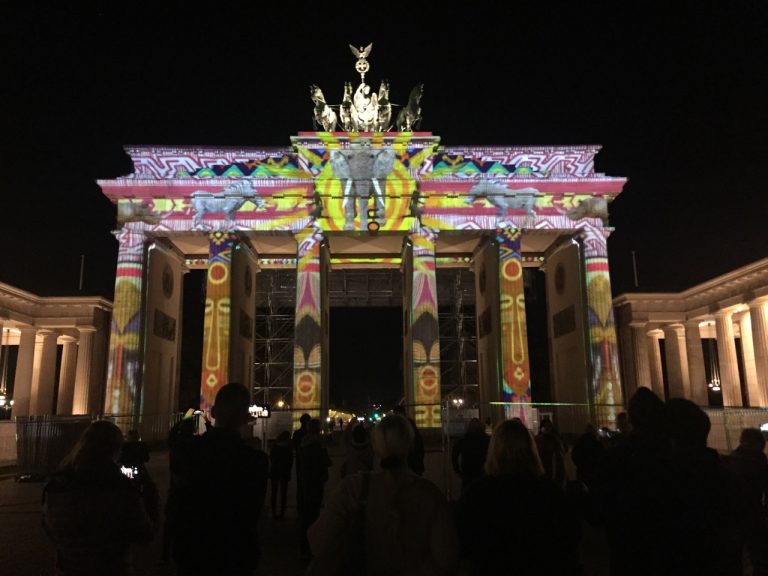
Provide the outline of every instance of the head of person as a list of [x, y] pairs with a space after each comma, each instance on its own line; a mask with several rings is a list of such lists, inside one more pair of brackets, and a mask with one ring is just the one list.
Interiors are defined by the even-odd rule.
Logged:
[[756, 428], [746, 428], [741, 431], [739, 448], [751, 452], [759, 453], [764, 451], [766, 442], [762, 432]]
[[125, 435], [125, 442], [136, 442], [140, 441], [140, 435], [138, 431], [134, 429], [128, 431]]
[[310, 418], [310, 419], [307, 425], [307, 436], [316, 437], [320, 437], [322, 429], [322, 424], [318, 418]]
[[351, 444], [355, 447], [365, 447], [368, 443], [368, 435], [367, 431], [363, 425], [356, 425], [352, 431], [351, 436]]
[[541, 419], [539, 431], [541, 433], [554, 433], [554, 425], [552, 421], [547, 417]]
[[211, 409], [211, 414], [215, 421], [215, 427], [234, 430], [237, 430], [247, 423], [249, 419], [250, 393], [242, 384], [236, 383], [230, 383], [225, 385], [218, 391]]
[[397, 414], [400, 415], [405, 416], [406, 414], [405, 406], [401, 404], [398, 404], [394, 406], [392, 410], [393, 414]]
[[484, 433], [485, 429], [484, 425], [482, 423], [479, 418], [473, 418], [468, 421], [467, 427], [467, 434], [479, 434]]
[[123, 443], [123, 435], [120, 429], [112, 422], [105, 420], [99, 420], [91, 424], [82, 434], [72, 450], [62, 462], [61, 468], [79, 469], [116, 463]]
[[628, 406], [628, 418], [633, 430], [640, 433], [653, 432], [658, 432], [662, 426], [664, 405], [663, 401], [651, 390], [646, 387], [639, 387], [630, 400]]
[[312, 418], [311, 418], [310, 414], [306, 413], [303, 413], [299, 419], [300, 425], [301, 428], [306, 429], [308, 425]]
[[709, 418], [704, 411], [691, 401], [683, 398], [675, 398], [667, 401], [663, 409], [664, 421], [664, 430], [677, 448], [706, 448], [707, 439], [711, 426]]
[[626, 412], [620, 412], [616, 417], [616, 421], [615, 423], [617, 431], [621, 433], [628, 433], [630, 429], [629, 421], [628, 416]]
[[414, 441], [414, 434], [411, 424], [404, 416], [397, 414], [389, 414], [373, 429], [372, 440], [375, 453], [380, 457], [380, 463], [383, 469], [407, 468], [407, 460]]
[[508, 474], [539, 477], [545, 473], [533, 439], [530, 433], [521, 421], [507, 420], [498, 425], [493, 432], [485, 464], [486, 473], [490, 476], [497, 476]]
[[282, 431], [276, 438], [276, 443], [281, 444], [285, 444], [290, 442], [291, 438], [291, 433], [288, 431]]

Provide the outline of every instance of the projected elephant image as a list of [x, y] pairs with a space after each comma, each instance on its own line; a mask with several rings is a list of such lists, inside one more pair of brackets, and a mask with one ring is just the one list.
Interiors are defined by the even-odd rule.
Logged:
[[378, 221], [384, 218], [385, 210], [385, 201], [386, 179], [393, 168], [395, 159], [395, 151], [391, 148], [382, 148], [376, 149], [364, 144], [352, 145], [349, 149], [331, 150], [330, 162], [334, 175], [342, 182], [343, 194], [343, 206], [345, 217], [344, 230], [355, 230], [354, 221], [357, 211], [359, 215], [361, 229], [368, 229], [368, 204], [371, 194], [371, 186], [374, 191], [374, 218]]

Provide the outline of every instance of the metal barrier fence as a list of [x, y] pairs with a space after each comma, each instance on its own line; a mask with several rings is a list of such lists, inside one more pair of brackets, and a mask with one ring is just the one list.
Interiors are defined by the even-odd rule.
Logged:
[[161, 444], [167, 441], [169, 432], [173, 426], [183, 418], [183, 413], [178, 412], [167, 414], [145, 414], [138, 417], [138, 418], [133, 415], [108, 415], [103, 417], [112, 421], [120, 427], [124, 432], [130, 430], [137, 430], [141, 436], [142, 440], [150, 444]]
[[21, 474], [33, 477], [43, 478], [53, 472], [75, 444], [84, 430], [88, 427], [93, 420], [91, 416], [29, 416], [31, 417], [16, 417], [16, 430], [17, 466]]
[[744, 428], [754, 428], [761, 429], [762, 424], [768, 426], [768, 408], [741, 408], [730, 407], [726, 408], [703, 408], [710, 418], [711, 428], [708, 440], [708, 446], [722, 452], [730, 452], [738, 446], [741, 432]]

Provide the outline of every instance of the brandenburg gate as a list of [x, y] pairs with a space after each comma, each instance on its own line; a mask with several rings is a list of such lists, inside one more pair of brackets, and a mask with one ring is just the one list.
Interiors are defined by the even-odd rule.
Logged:
[[182, 275], [189, 266], [208, 269], [199, 404], [207, 410], [222, 384], [235, 380], [253, 388], [255, 275], [269, 267], [296, 267], [296, 293], [292, 409], [320, 415], [328, 410], [328, 318], [327, 277], [331, 268], [378, 266], [400, 267], [404, 286], [404, 395], [420, 427], [440, 427], [440, 338], [437, 315], [436, 267], [471, 266], [475, 273], [480, 401], [509, 403], [506, 414], [521, 415], [532, 400], [522, 268], [537, 265], [545, 268], [553, 397], [558, 401], [617, 406], [622, 403], [607, 252], [607, 206], [621, 191], [626, 180], [595, 173], [594, 162], [599, 146], [462, 146], [444, 143], [434, 133], [417, 131], [423, 86], [417, 85], [397, 115], [385, 81], [377, 94], [365, 83], [369, 48], [355, 50], [361, 81], [355, 93], [347, 82], [341, 105], [328, 105], [320, 87], [311, 87], [316, 130], [291, 136], [289, 146], [271, 148], [127, 147], [135, 169], [127, 176], [99, 182], [105, 195], [117, 204], [119, 248], [104, 413], [134, 415], [170, 412], [177, 410], [181, 343]]

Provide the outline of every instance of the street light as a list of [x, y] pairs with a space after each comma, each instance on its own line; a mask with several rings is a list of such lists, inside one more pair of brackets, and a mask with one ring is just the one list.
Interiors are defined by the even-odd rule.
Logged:
[[462, 398], [454, 398], [452, 401], [453, 405], [457, 408], [461, 408], [462, 407], [464, 403], [464, 399]]

